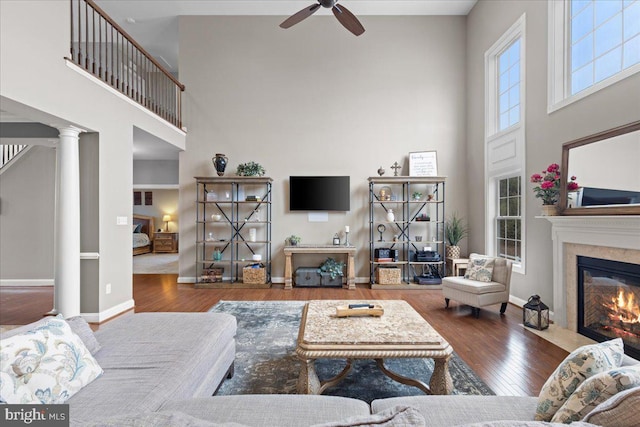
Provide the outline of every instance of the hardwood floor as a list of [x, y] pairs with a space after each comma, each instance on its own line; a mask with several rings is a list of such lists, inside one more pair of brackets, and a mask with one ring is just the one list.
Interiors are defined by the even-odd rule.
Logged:
[[[275, 285], [270, 289], [194, 289], [192, 285], [176, 284], [177, 275], [134, 275], [133, 297], [136, 303], [135, 312], [174, 311], [204, 312], [221, 300], [300, 300], [323, 299], [402, 299], [408, 301], [452, 346], [456, 352], [488, 385], [497, 395], [537, 395], [545, 380], [568, 353], [525, 329], [522, 325], [522, 310], [510, 304], [504, 316], [499, 315], [499, 305], [483, 308], [478, 319], [474, 318], [469, 307], [459, 305], [453, 300], [449, 309], [444, 309], [444, 298], [439, 290], [418, 291], [414, 290], [371, 290], [367, 285], [358, 285], [356, 290], [350, 291], [341, 289], [299, 288], [285, 291], [282, 285]], [[25, 324], [36, 320], [52, 308], [53, 288], [19, 288], [1, 287], [0, 292], [0, 324]]]

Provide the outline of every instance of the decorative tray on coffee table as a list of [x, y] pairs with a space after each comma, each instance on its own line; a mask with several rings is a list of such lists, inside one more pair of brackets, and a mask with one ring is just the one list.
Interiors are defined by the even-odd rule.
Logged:
[[381, 317], [384, 313], [384, 310], [382, 306], [378, 304], [360, 303], [351, 304], [342, 306], [336, 306], [336, 317], [346, 317], [367, 316]]

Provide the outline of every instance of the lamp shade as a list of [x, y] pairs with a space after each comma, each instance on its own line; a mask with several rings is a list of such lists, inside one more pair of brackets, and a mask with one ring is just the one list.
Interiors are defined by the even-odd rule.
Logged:
[[166, 222], [171, 221], [171, 215], [167, 214], [165, 214], [162, 219], [163, 222]]

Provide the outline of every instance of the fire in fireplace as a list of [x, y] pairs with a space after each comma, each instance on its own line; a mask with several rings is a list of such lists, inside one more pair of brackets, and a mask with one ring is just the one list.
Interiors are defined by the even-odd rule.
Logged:
[[599, 342], [620, 337], [625, 345], [625, 353], [635, 358], [640, 358], [640, 264], [635, 264], [588, 257], [578, 255], [578, 332]]

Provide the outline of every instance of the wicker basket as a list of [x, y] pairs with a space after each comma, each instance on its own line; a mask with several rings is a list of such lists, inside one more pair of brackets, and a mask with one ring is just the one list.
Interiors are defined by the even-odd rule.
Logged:
[[378, 267], [377, 272], [377, 283], [383, 285], [401, 285], [401, 269], [397, 268], [389, 267], [383, 268], [385, 267]]
[[245, 267], [243, 269], [243, 283], [248, 284], [266, 284], [266, 269], [263, 267], [259, 268]]

